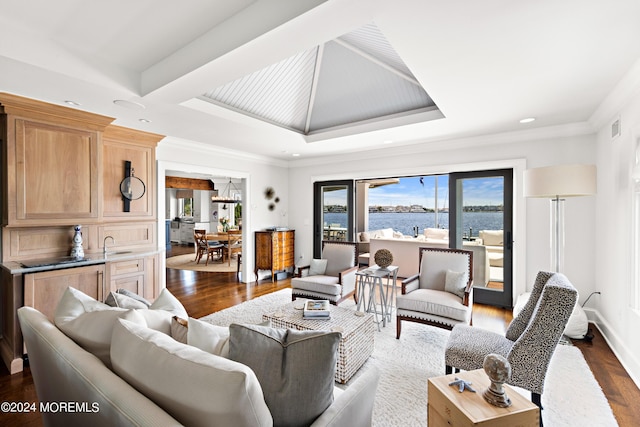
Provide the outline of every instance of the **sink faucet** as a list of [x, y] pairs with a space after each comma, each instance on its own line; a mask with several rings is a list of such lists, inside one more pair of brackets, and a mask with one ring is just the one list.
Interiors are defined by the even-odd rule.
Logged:
[[106, 243], [107, 239], [111, 239], [112, 243], [116, 244], [115, 243], [115, 241], [113, 237], [109, 235], [104, 238], [103, 245], [103, 255], [106, 256], [107, 254], [107, 245]]

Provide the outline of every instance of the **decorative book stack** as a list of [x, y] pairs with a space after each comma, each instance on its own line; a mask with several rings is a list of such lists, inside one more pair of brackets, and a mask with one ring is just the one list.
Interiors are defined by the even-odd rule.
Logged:
[[320, 319], [330, 319], [330, 304], [328, 300], [310, 300], [305, 303], [303, 311], [303, 319], [311, 319], [315, 320]]

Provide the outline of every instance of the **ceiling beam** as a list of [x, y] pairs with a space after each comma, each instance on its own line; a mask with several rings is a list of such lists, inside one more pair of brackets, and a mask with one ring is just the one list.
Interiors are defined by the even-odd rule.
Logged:
[[205, 190], [210, 191], [215, 190], [214, 184], [211, 180], [199, 179], [165, 176], [165, 188], [187, 189], [200, 190]]

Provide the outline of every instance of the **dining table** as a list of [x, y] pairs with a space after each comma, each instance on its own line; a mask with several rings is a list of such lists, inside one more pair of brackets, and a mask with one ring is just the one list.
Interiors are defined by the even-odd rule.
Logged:
[[228, 265], [230, 265], [231, 255], [231, 248], [236, 244], [240, 243], [242, 238], [241, 230], [231, 230], [226, 232], [222, 231], [216, 232], [207, 232], [206, 237], [207, 241], [217, 241], [225, 245], [225, 249], [223, 249], [223, 258], [225, 253], [227, 258]]

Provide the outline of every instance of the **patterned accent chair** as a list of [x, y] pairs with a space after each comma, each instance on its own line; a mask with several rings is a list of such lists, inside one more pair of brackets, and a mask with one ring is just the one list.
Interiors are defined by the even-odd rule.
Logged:
[[397, 317], [397, 340], [401, 334], [401, 321], [407, 321], [418, 322], [451, 330], [456, 324], [470, 324], [472, 308], [473, 262], [473, 251], [447, 248], [419, 247], [419, 273], [402, 281], [401, 295], [396, 296]]
[[358, 269], [357, 262], [357, 244], [353, 242], [331, 241], [323, 241], [322, 260], [313, 260], [315, 265], [326, 266], [319, 269], [308, 266], [299, 267], [295, 277], [291, 281], [293, 301], [298, 297], [304, 298], [329, 300], [334, 306], [352, 296], [355, 298], [356, 273]]
[[464, 325], [454, 326], [447, 343], [445, 353], [446, 374], [450, 374], [453, 368], [467, 370], [482, 369], [485, 356], [492, 353], [499, 354], [507, 359], [511, 366], [512, 374], [508, 383], [531, 391], [533, 402], [541, 408], [541, 397], [544, 387], [545, 377], [549, 363], [577, 300], [577, 291], [562, 273], [539, 272], [530, 297], [526, 305], [509, 326], [504, 336], [485, 330]]

